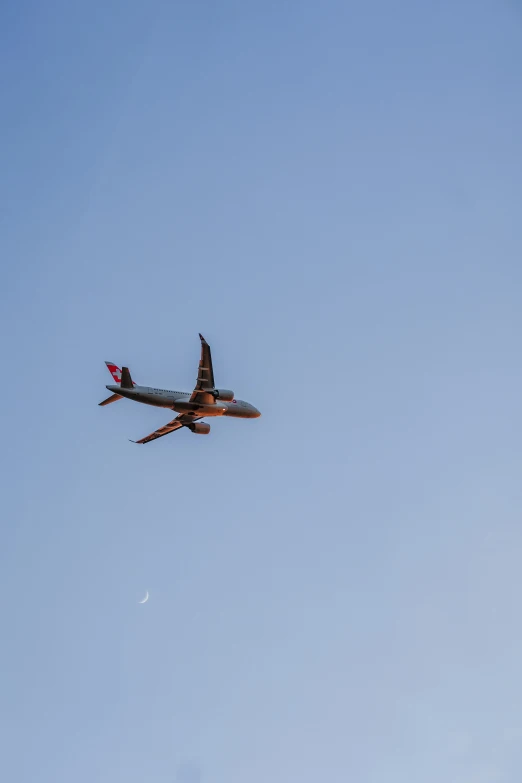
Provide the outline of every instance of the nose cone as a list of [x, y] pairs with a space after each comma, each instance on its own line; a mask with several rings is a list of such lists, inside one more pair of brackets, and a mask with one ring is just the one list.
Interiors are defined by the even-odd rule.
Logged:
[[261, 413], [258, 409], [253, 406], [251, 406], [252, 410], [252, 418], [259, 418], [261, 415]]

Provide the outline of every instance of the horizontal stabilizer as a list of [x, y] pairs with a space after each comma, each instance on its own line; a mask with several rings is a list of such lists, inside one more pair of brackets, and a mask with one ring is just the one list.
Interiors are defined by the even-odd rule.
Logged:
[[122, 399], [121, 395], [117, 394], [114, 394], [109, 397], [103, 401], [99, 403], [99, 406], [104, 406], [109, 404], [117, 400]]
[[121, 388], [132, 389], [134, 385], [128, 368], [123, 366], [121, 373]]

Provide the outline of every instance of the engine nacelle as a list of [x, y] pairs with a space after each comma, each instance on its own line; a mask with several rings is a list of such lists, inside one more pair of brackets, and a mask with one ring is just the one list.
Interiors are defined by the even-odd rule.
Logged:
[[196, 422], [191, 426], [191, 431], [195, 434], [209, 434], [211, 428], [209, 424], [204, 422]]
[[230, 390], [222, 389], [214, 389], [212, 392], [215, 398], [227, 402], [232, 402], [234, 399], [234, 392]]

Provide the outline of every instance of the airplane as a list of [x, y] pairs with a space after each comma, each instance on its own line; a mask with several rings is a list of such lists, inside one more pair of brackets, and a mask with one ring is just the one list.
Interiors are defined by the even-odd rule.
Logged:
[[120, 368], [111, 362], [105, 362], [116, 384], [105, 386], [113, 394], [98, 405], [104, 406], [121, 399], [126, 398], [157, 407], [163, 407], [176, 411], [179, 415], [167, 424], [140, 440], [131, 442], [141, 444], [147, 443], [185, 427], [195, 434], [210, 434], [210, 424], [200, 421], [203, 417], [220, 416], [228, 416], [238, 418], [258, 418], [262, 413], [249, 403], [242, 400], [235, 399], [233, 391], [225, 389], [216, 389], [215, 384], [210, 347], [204, 338], [200, 333], [201, 347], [201, 354], [196, 385], [192, 393], [187, 393], [137, 385], [133, 380], [127, 367]]

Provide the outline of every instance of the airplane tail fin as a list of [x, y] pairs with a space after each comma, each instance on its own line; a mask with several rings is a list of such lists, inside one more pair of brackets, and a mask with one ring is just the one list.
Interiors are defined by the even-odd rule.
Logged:
[[[131, 388], [136, 385], [132, 380], [128, 368], [121, 369], [112, 362], [106, 361], [106, 365], [115, 383], [119, 385], [123, 388]], [[123, 398], [120, 394], [115, 393], [103, 401], [99, 403], [100, 406], [104, 406]]]
[[[106, 361], [106, 365], [113, 379], [116, 384], [120, 384], [124, 388], [131, 388], [136, 385], [132, 380], [128, 368], [121, 369], [116, 365], [112, 362]], [[125, 376], [125, 382], [124, 379], [124, 374]]]
[[106, 365], [110, 373], [113, 378], [114, 382], [119, 384], [121, 381], [121, 370], [118, 366], [111, 362], [105, 361]]
[[109, 404], [117, 400], [122, 399], [121, 395], [115, 394], [113, 394], [103, 401], [99, 403], [99, 406], [104, 406]]

